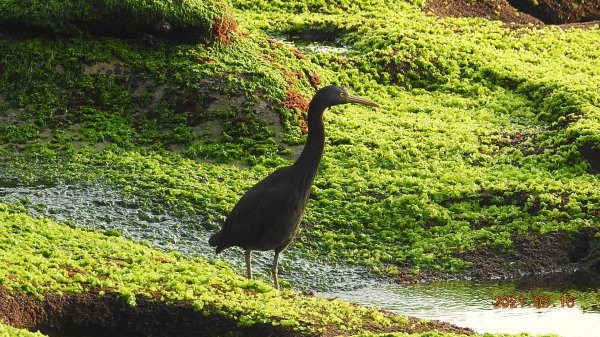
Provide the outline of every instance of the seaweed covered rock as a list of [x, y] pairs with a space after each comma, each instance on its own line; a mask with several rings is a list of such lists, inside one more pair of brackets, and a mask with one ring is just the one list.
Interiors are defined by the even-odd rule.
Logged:
[[294, 106], [288, 106], [289, 97], [303, 97], [312, 89], [310, 75], [316, 73], [316, 67], [305, 60], [298, 59], [291, 48], [271, 43], [263, 38], [246, 37], [229, 46], [197, 44], [157, 44], [150, 47], [142, 41], [111, 38], [93, 39], [78, 38], [64, 39], [47, 39], [33, 38], [0, 40], [0, 144], [16, 144], [20, 147], [44, 139], [39, 145], [55, 149], [72, 143], [111, 144], [130, 149], [135, 145], [173, 149], [191, 158], [226, 162], [234, 159], [246, 162], [269, 161], [281, 162], [280, 153], [286, 149], [279, 145], [289, 137], [285, 130], [296, 128], [296, 138], [301, 139], [298, 116]]
[[93, 35], [132, 36], [147, 34], [166, 36], [180, 40], [211, 41], [218, 39], [225, 42], [229, 41], [227, 36], [236, 26], [228, 5], [223, 0], [184, 0], [175, 2], [163, 0], [142, 1], [138, 0], [117, 1], [113, 0], [81, 0], [59, 1], [8, 0], [0, 3], [0, 26], [12, 31], [31, 30], [37, 33], [47, 33], [70, 36], [88, 33]]
[[[384, 104], [384, 110], [366, 113], [340, 109], [329, 115], [328, 148], [296, 248], [315, 257], [361, 264], [394, 276], [429, 268], [456, 273], [469, 267], [470, 263], [454, 256], [482, 246], [509, 249], [514, 246], [513, 233], [575, 232], [599, 224], [600, 208], [598, 183], [600, 138], [598, 29], [564, 29], [557, 27], [510, 25], [478, 18], [453, 18], [425, 15], [420, 3], [363, 0], [360, 5], [335, 7], [334, 0], [306, 7], [268, 5], [261, 1], [235, 0], [241, 33], [231, 45], [153, 43], [121, 39], [75, 39], [11, 38], [0, 40], [0, 152], [25, 152], [29, 157], [57, 159], [63, 153], [76, 155], [76, 160], [68, 164], [70, 177], [91, 170], [125, 192], [170, 206], [177, 212], [191, 212], [204, 218], [197, 224], [213, 231], [244, 189], [274, 168], [286, 164], [297, 148], [290, 145], [303, 143], [302, 111], [312, 91], [322, 83], [337, 83]], [[328, 42], [344, 48], [340, 53], [300, 51], [270, 37], [281, 35], [316, 40], [310, 36], [333, 36]], [[7, 169], [19, 166], [4, 159]]]

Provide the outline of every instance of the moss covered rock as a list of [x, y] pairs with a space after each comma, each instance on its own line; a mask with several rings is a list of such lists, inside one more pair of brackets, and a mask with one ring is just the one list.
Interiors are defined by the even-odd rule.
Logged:
[[149, 1], [135, 0], [120, 1], [112, 0], [97, 0], [93, 1], [83, 0], [59, 1], [7, 0], [0, 3], [0, 25], [11, 30], [32, 29], [37, 32], [64, 35], [79, 35], [87, 33], [99, 35], [136, 36], [142, 34], [167, 35], [173, 38], [212, 41], [218, 39], [228, 42], [228, 35], [236, 26], [228, 4], [221, 0], [202, 1], [198, 0], [169, 1], [163, 0], [153, 0]]

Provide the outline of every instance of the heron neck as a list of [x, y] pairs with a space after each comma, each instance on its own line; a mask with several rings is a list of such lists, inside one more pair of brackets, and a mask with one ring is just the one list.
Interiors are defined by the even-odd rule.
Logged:
[[322, 119], [323, 112], [326, 107], [310, 104], [308, 112], [308, 134], [307, 141], [302, 152], [294, 165], [302, 172], [309, 175], [313, 178], [319, 166], [324, 148], [325, 139], [324, 126]]

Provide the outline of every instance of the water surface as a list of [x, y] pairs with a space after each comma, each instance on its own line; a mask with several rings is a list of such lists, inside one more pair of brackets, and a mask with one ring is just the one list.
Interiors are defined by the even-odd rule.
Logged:
[[[407, 285], [382, 284], [349, 291], [335, 291], [319, 292], [320, 296], [331, 297], [335, 296], [352, 302], [384, 308], [396, 313], [434, 320], [440, 320], [471, 328], [480, 333], [513, 333], [528, 332], [532, 334], [556, 334], [567, 337], [600, 337], [600, 307], [582, 309], [578, 302], [600, 300], [600, 288], [598, 284], [579, 290], [555, 288], [547, 286], [543, 288], [531, 288], [519, 286], [524, 280], [518, 281], [490, 282], [457, 281]], [[494, 308], [495, 296], [509, 296], [524, 297], [525, 306], [521, 306], [518, 300], [515, 308], [506, 307]], [[561, 307], [560, 295], [566, 297], [570, 295], [574, 300], [574, 306], [570, 309], [566, 303]], [[552, 303], [547, 309], [543, 300], [547, 295]], [[536, 302], [536, 295], [541, 300]]]

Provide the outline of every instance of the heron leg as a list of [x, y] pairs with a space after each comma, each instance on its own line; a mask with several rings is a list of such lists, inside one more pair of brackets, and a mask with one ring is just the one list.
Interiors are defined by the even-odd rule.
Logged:
[[279, 289], [278, 281], [277, 277], [278, 273], [278, 261], [280, 252], [275, 251], [273, 263], [271, 271], [272, 273], [275, 289]]
[[252, 279], [252, 275], [251, 256], [251, 250], [249, 249], [248, 248], [245, 252], [245, 258], [247, 273], [247, 277], [248, 279]]

